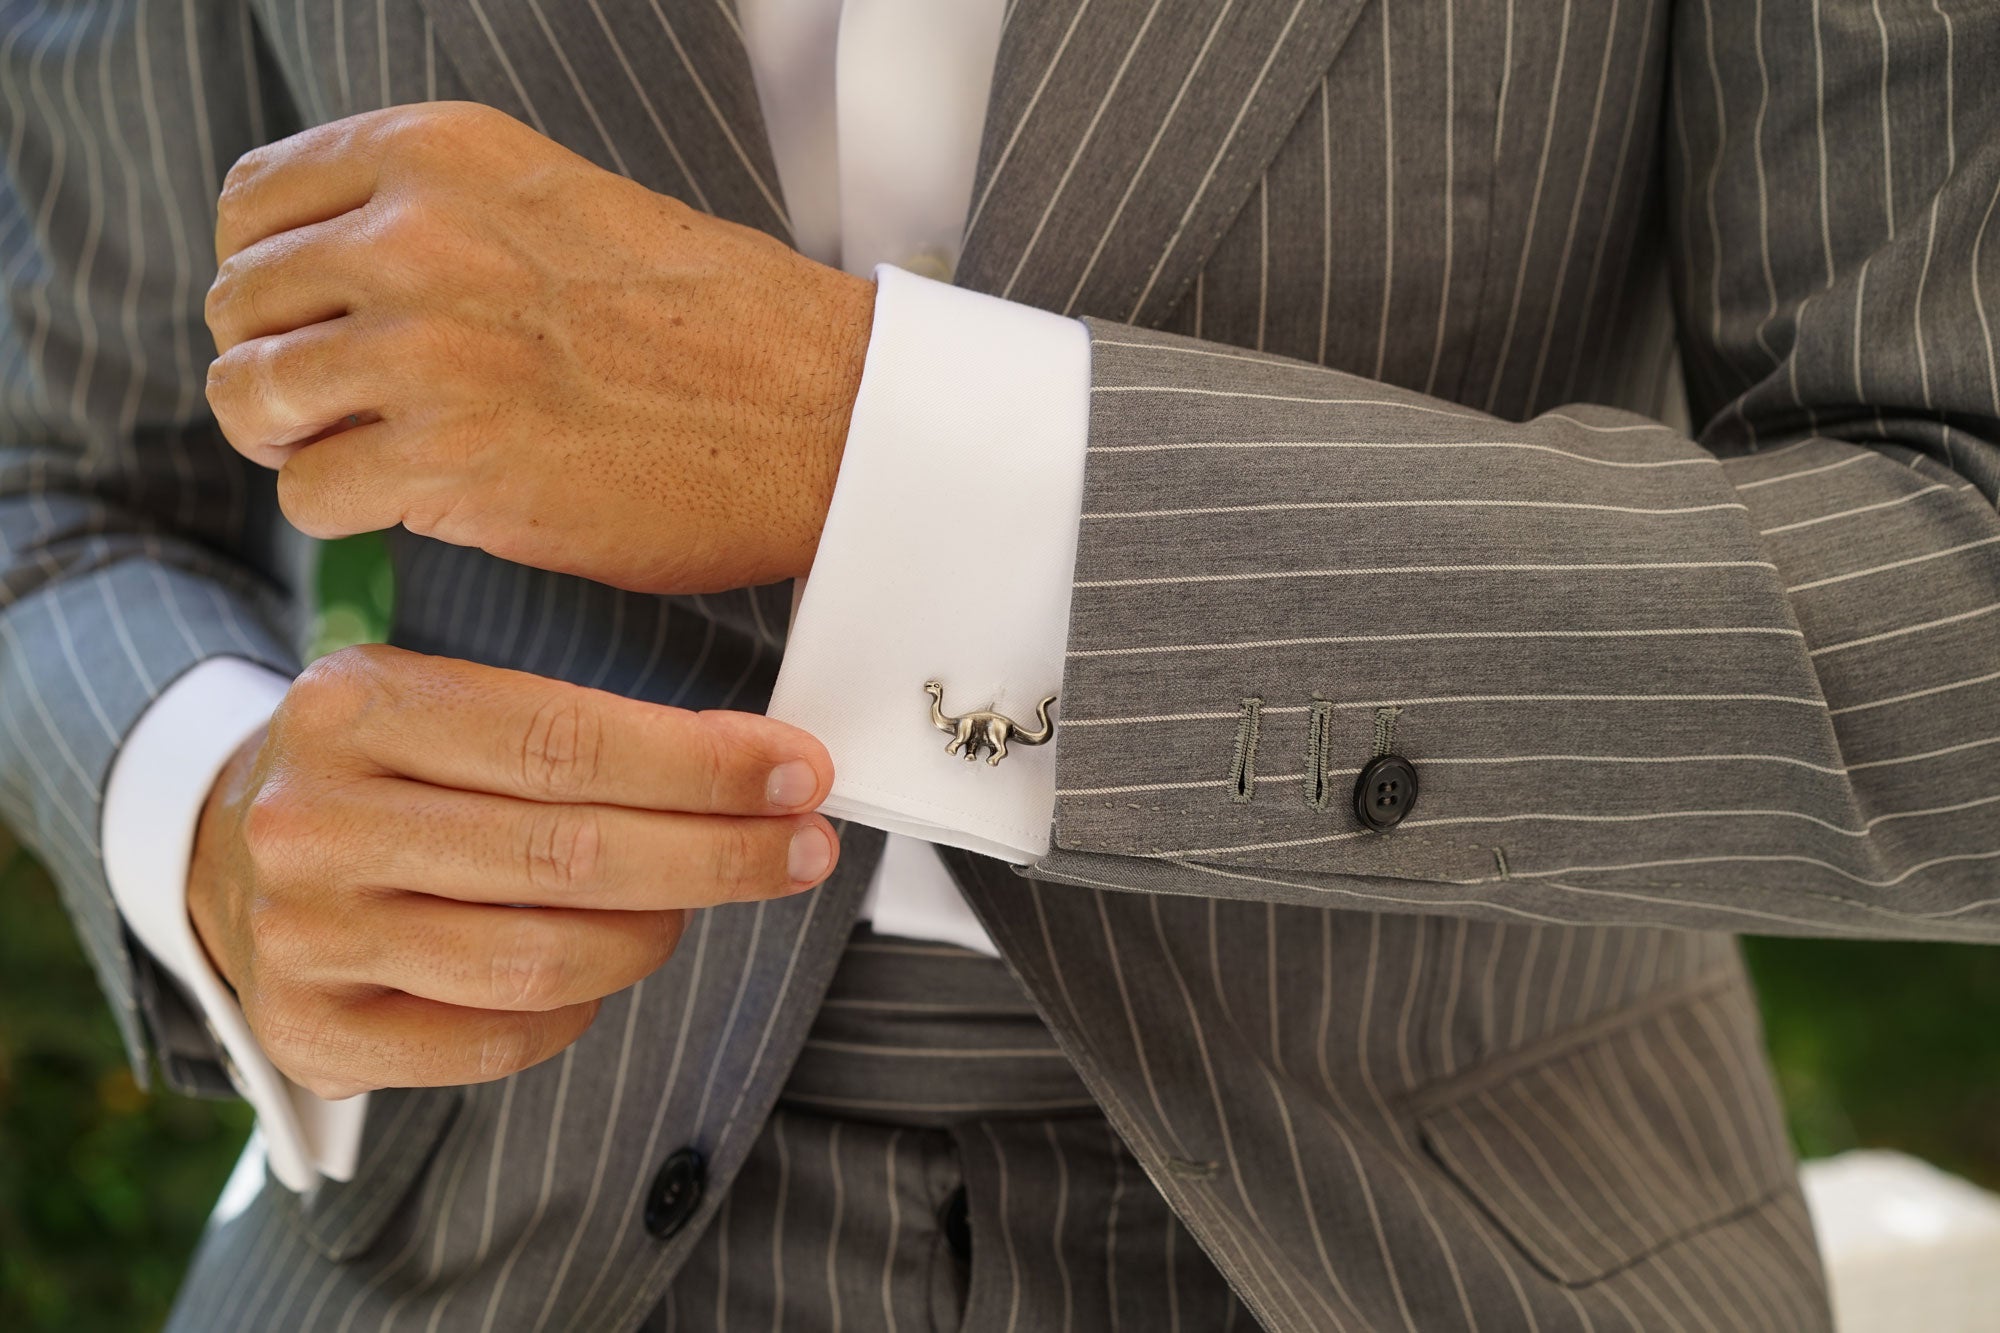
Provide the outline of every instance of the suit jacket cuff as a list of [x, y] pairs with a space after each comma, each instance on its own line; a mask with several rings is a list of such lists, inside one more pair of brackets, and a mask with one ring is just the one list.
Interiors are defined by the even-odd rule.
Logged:
[[924, 684], [939, 681], [947, 716], [989, 707], [1014, 719], [1031, 738], [1040, 730], [1038, 703], [1058, 691], [1064, 655], [1089, 414], [1089, 341], [1080, 322], [882, 267], [867, 359], [836, 489], [813, 570], [800, 600], [769, 713], [812, 732], [830, 748], [837, 774], [826, 814], [1027, 864], [1046, 854], [1055, 795], [1055, 745], [1013, 745], [998, 766], [947, 755]]

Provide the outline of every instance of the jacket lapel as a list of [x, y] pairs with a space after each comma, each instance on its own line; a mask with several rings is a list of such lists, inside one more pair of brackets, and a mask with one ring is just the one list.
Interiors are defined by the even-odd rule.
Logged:
[[[1294, 125], [1358, 15], [1363, 0], [1014, 0], [999, 50], [958, 283], [1048, 309], [1146, 324], [1168, 315]], [[423, 0], [444, 43], [473, 92], [608, 168], [723, 217], [790, 239], [776, 172], [732, 0]]]
[[1002, 39], [958, 278], [961, 285], [1063, 313], [1153, 324], [1168, 315], [1298, 119], [1357, 17], [1363, 0], [1017, 0]]
[[730, 0], [422, 0], [441, 39], [475, 97], [511, 113], [601, 165], [706, 211], [789, 239], [790, 233], [749, 64]]

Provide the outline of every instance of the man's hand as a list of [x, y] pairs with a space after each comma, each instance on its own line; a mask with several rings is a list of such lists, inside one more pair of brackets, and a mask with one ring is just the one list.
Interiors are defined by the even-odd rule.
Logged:
[[471, 103], [396, 107], [324, 125], [244, 155], [225, 180], [216, 236], [219, 271], [206, 310], [220, 355], [209, 371], [208, 398], [229, 441], [250, 459], [281, 470], [278, 495], [288, 517], [307, 534], [326, 537], [397, 526], [518, 562], [646, 592], [701, 592], [773, 582], [808, 572], [832, 492], [868, 341], [874, 285], [805, 259], [765, 234], [715, 219], [595, 166], [500, 112]]
[[249, 741], [218, 781], [200, 820], [188, 901], [197, 932], [266, 1052], [285, 1075], [325, 1098], [382, 1087], [460, 1084], [500, 1078], [552, 1056], [583, 1034], [603, 998], [654, 972], [675, 950], [689, 908], [789, 895], [824, 880], [838, 855], [833, 829], [814, 810], [832, 785], [832, 762], [809, 734], [757, 715], [670, 709], [505, 670], [370, 646], [324, 657], [297, 680], [264, 736]]

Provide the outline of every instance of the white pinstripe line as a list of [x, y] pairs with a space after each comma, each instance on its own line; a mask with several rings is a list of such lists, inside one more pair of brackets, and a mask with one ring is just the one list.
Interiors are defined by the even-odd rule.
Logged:
[[1788, 586], [1787, 593], [1802, 592], [1925, 563], [1929, 561], [1959, 554], [1969, 550], [2000, 544], [2000, 534], [1958, 545], [1854, 571]]
[[[1907, 819], [1932, 817], [2000, 804], [1999, 794], [1941, 806], [1885, 813], [1867, 820], [1860, 829], [1848, 828], [1806, 812], [1779, 808], [1722, 808], [1610, 814], [1571, 812], [1517, 812], [1504, 815], [1472, 816], [1405, 820], [1404, 829], [1541, 822], [1615, 825], [1658, 822], [1682, 819], [1722, 819], [1755, 818], [1793, 819], [1819, 826], [1845, 838], [1865, 838], [1881, 824]], [[1304, 838], [1208, 847], [1134, 852], [1130, 854], [1147, 859], [1166, 860], [1323, 845], [1372, 836], [1368, 830], [1352, 830]], [[1509, 878], [1527, 878], [1527, 874], [1510, 872]]]
[[[832, 1213], [824, 1270], [832, 1333], [841, 1333], [844, 1315], [839, 1288], [837, 1260], [840, 1256], [840, 1240], [844, 1215], [845, 1187], [840, 1155], [840, 1137], [846, 1122], [836, 1119], [830, 1127], [828, 1138], [828, 1160], [832, 1190]], [[1001, 1192], [1004, 1200], [1005, 1176], [1004, 1169], [1001, 1174]], [[1007, 1238], [1011, 1247], [1011, 1234]]]
[[1736, 501], [1687, 506], [1653, 507], [1574, 502], [1496, 499], [1411, 499], [1403, 500], [1281, 502], [1181, 507], [1148, 510], [1085, 512], [1080, 516], [1085, 520], [1141, 519], [1225, 514], [1388, 509], [1428, 509], [1489, 508], [1620, 513], [1645, 516], [1678, 516], [1728, 511], [1747, 512], [1747, 506]]
[[[1168, 1137], [1181, 1157], [1188, 1149], [1165, 1110], [1152, 1071], [1140, 1022], [1133, 1006], [1108, 915], [1101, 897], [1094, 904], [1104, 944], [1104, 954], [1118, 995], [1139, 1070], [1153, 1106], [1159, 1131]], [[1040, 884], [1028, 881], [1029, 900], [1041, 939], [1041, 946], [1058, 991], [1073, 1023], [1080, 1027], [1083, 1021], [1053, 939]], [[1105, 1103], [1106, 1113], [1132, 1143], [1135, 1153], [1167, 1156], [1151, 1126], [1129, 1107], [1115, 1100]], [[1171, 1177], [1149, 1169], [1148, 1175], [1177, 1212], [1188, 1208], [1188, 1199]], [[1249, 1284], [1250, 1257], [1231, 1235], [1222, 1233], [1234, 1251], [1233, 1259]], [[1178, 1321], [1177, 1294], [1170, 1292], [1170, 1307], [1175, 1325]], [[1168, 1266], [1172, 1268], [1171, 1232]], [[1101, 884], [1097, 887], [1121, 888], [1126, 886]]]
[[1863, 887], [1880, 888], [1896, 887], [1925, 870], [1948, 864], [1977, 863], [2000, 859], [2000, 849], [1989, 851], [1943, 855], [1912, 864], [1896, 875], [1880, 879], [1867, 878], [1829, 861], [1800, 854], [1770, 853], [1715, 855], [1659, 859], [1617, 863], [1570, 865], [1542, 870], [1510, 870], [1511, 879], [1538, 879], [1574, 874], [1616, 873], [1629, 871], [1743, 863], [1799, 864], [1813, 866]]
[[[1271, 1257], [1283, 1250], [1263, 1219], [1245, 1184], [1226, 1105], [1217, 1077], [1207, 1035], [1188, 980], [1170, 944], [1157, 895], [1147, 895], [1147, 907], [1152, 923], [1159, 957], [1182, 1002], [1209, 1097], [1209, 1108], [1214, 1115], [1229, 1173], [1244, 1214], [1264, 1244], [1247, 1246], [1249, 1253], [1272, 1263]], [[1279, 1276], [1275, 1289], [1287, 1298], [1301, 1317], [1311, 1320], [1295, 1290]], [[1317, 1291], [1307, 1290], [1321, 1309], [1338, 1327], [1338, 1318]], [[1215, 939], [1211, 924], [1210, 939]]]
[[[1225, 779], [1207, 779], [1198, 781], [1164, 782], [1085, 788], [1057, 788], [1055, 795], [1060, 796], [1092, 796], [1178, 790], [1228, 789], [1232, 785]], [[1302, 771], [1282, 774], [1261, 774], [1254, 777], [1255, 783], [1302, 782], [1306, 776]], [[1329, 776], [1354, 775], [1359, 769], [1330, 769]]]
[[[1224, 0], [1164, 114], [1159, 117], [1153, 135], [1121, 194], [1064, 305], [1063, 314], [1071, 313], [1078, 294], [1094, 269], [1106, 244], [1117, 229], [1135, 191], [1149, 168], [1160, 143], [1179, 112], [1189, 88], [1204, 65], [1217, 35], [1234, 6], [1235, 0]], [[1161, 263], [1170, 254], [1180, 235], [1178, 227], [1161, 251]], [[1197, 202], [1207, 185], [1205, 180], [1194, 196]], [[1152, 281], [1150, 277], [1145, 288], [1149, 293]], [[1138, 302], [1143, 303], [1145, 291]]]
[[1062, 1315], [1060, 1333], [1074, 1333], [1074, 1295], [1068, 1259], [1068, 1248], [1063, 1232], [1067, 1218], [1069, 1201], [1069, 1170], [1067, 1160], [1056, 1134], [1053, 1119], [1045, 1119], [1042, 1123], [1044, 1134], [1055, 1159], [1057, 1188], [1054, 1216], [1050, 1226], [1049, 1238], [1062, 1291]]
[[[1606, 197], [1614, 202], [1603, 210], [1582, 300], [1583, 321], [1577, 329], [1561, 395], [1565, 400], [1574, 394], [1585, 348], [1594, 345], [1601, 351], [1605, 340], [1592, 340], [1589, 335], [1597, 305], [1599, 287], [1614, 222], [1621, 214], [1615, 203], [1622, 195], [1630, 149], [1637, 128], [1643, 118], [1639, 112], [1639, 99], [1647, 80], [1641, 76], [1650, 51], [1647, 43], [1637, 43], [1635, 67], [1628, 76], [1630, 92], [1625, 110], [1624, 125]], [[1637, 28], [1644, 33], [1652, 30], [1655, 0], [1647, 0]]]
[[[1073, 146], [1070, 158], [1045, 201], [1035, 226], [1030, 232], [999, 295], [1004, 299], [1010, 296], [1078, 165], [1094, 137], [1101, 119], [1117, 95], [1132, 61], [1161, 6], [1162, 0], [1154, 0], [1108, 82], [1093, 112]], [[986, 187], [989, 193], [1000, 174], [997, 168]], [[1016, 138], [1026, 126], [1026, 113], [1015, 131]], [[1071, 26], [1083, 16], [1081, 6]], [[1111, 225], [1116, 226], [1117, 216], [1114, 212]], [[1039, 98], [1041, 88], [1038, 84], [1035, 97]], [[1132, 187], [1128, 185], [1127, 198]]]
[[1016, 1333], [1021, 1293], [1021, 1274], [1008, 1207], [1008, 1185], [1009, 1171], [1004, 1148], [988, 1122], [982, 1121], [977, 1125], [988, 1141], [994, 1156], [996, 1165], [997, 1200], [996, 1205], [1001, 1221], [1000, 1227], [1009, 1273], [1008, 1291], [1009, 1301], [1006, 1322], [1004, 1326], [1005, 1333]]
[[[564, 1049], [545, 1143], [542, 1175], [535, 1205], [494, 1279], [480, 1326], [481, 1333], [491, 1333], [505, 1289], [520, 1258], [537, 1235], [551, 1199], [568, 1093], [574, 1067], [576, 1047], [574, 1043]], [[434, 1309], [430, 1323], [436, 1326], [446, 1306], [442, 1300]], [[496, 1166], [500, 1149], [498, 1145], [504, 1136], [496, 1134]], [[482, 1246], [481, 1261], [486, 1252]], [[492, 1201], [489, 1196], [489, 1216]]]
[[1866, 451], [1858, 451], [1836, 462], [1811, 467], [1797, 471], [1752, 481], [1735, 483], [1735, 489], [1740, 492], [1830, 472], [1872, 459], [1879, 459], [1879, 455]]
[[[790, 1190], [791, 1162], [788, 1123], [783, 1117], [767, 1121], [766, 1129], [771, 1135], [776, 1152], [778, 1180], [772, 1212], [771, 1235], [771, 1304], [773, 1311], [773, 1333], [776, 1333], [785, 1307], [788, 1270], [784, 1261], [784, 1228], [788, 1213], [787, 1202]], [[718, 1296], [717, 1322], [720, 1327], [726, 1327], [726, 1290], [722, 1290]], [[723, 1275], [718, 1273], [718, 1285], [722, 1284]]]
[[[1372, 378], [1382, 380], [1387, 363], [1387, 348], [1395, 273], [1396, 203], [1395, 173], [1396, 149], [1391, 25], [1389, 7], [1380, 6], [1383, 88], [1382, 97], [1383, 161], [1384, 173], [1380, 227], [1383, 244], [1382, 291], [1377, 332], [1377, 352]], [[1448, 141], [1453, 128], [1448, 123], [1446, 135]]]
[[1541, 630], [1429, 631], [1374, 635], [1310, 636], [1287, 639], [1196, 644], [1153, 645], [1118, 648], [1069, 650], [1065, 657], [1076, 659], [1213, 651], [1228, 651], [1342, 644], [1430, 641], [1481, 641], [1515, 639], [1596, 640], [1600, 639], [1756, 636], [1803, 638], [1801, 632], [1790, 627], [1671, 627], [1623, 630]]
[[1938, 628], [1979, 618], [2000, 610], [2000, 602], [1987, 606], [1860, 638], [1837, 643], [1812, 650], [1810, 655], [1815, 658], [1896, 639]]
[[[85, 769], [67, 740], [65, 730], [58, 726], [47, 706], [34, 672], [31, 668], [21, 673], [20, 679], [36, 715], [57, 752], [85, 792], [96, 791], [96, 781]], [[13, 650], [17, 660], [30, 665], [34, 660], [20, 640], [11, 618], [0, 618], [0, 640]], [[36, 761], [35, 766], [41, 772], [50, 792], [88, 844], [95, 845], [95, 837], [69, 808], [49, 774]], [[35, 750], [24, 749], [24, 755], [33, 762]]]
[[[1089, 8], [1090, 0], [1079, 0], [1065, 31], [999, 154], [970, 211], [964, 230], [964, 238], [969, 242], [998, 181], [1003, 176], [1014, 150], [1039, 104], [1042, 95], [1058, 68], [1076, 30]], [[1011, 21], [1011, 3], [1008, 15], [1003, 21], [1003, 30]]]
[[1995, 344], [1980, 281], [1980, 253], [1988, 227], [2000, 202], [2000, 181], [1996, 181], [1995, 188], [1972, 244], [1969, 265], [1970, 273], [1969, 284], [1984, 347], [1990, 400], [1995, 413], [2000, 415], [2000, 356], [1996, 356]]
[[387, 16], [388, 0], [375, 0], [378, 91], [376, 106], [385, 107], [395, 104], [391, 89], [390, 58], [390, 42]]
[[[699, 180], [686, 161], [655, 107], [604, 13], [599, 0], [589, 0], [590, 9], [655, 132], [673, 160], [682, 178], [687, 184], [695, 204], [701, 211], [713, 213], [713, 209]], [[725, 0], [717, 0], [717, 5], [733, 25], [735, 19], [732, 6]]]
[[1573, 0], [1564, 0], [1553, 71], [1549, 83], [1549, 99], [1528, 216], [1523, 229], [1523, 238], [1512, 297], [1497, 351], [1492, 358], [1493, 371], [1484, 407], [1487, 412], [1493, 412], [1506, 375], [1535, 241], [1557, 120], [1557, 112], [1566, 61]]
[[617, 1140], [617, 1129], [624, 1107], [624, 1095], [638, 1018], [646, 987], [651, 978], [641, 978], [626, 996], [626, 1018], [609, 1097], [605, 1123], [598, 1136], [598, 1150], [590, 1184], [577, 1215], [579, 1222], [573, 1229], [551, 1278], [547, 1279], [544, 1299], [531, 1333], [541, 1333], [552, 1313], [590, 1219], [594, 1217], [612, 1147]]
[[1376, 450], [1410, 452], [1430, 452], [1464, 449], [1493, 449], [1540, 453], [1607, 468], [1649, 470], [1694, 466], [1714, 466], [1715, 460], [1709, 456], [1648, 460], [1619, 460], [1605, 459], [1538, 443], [1494, 440], [1464, 441], [1354, 440], [1260, 441], [1187, 441], [1148, 444], [1087, 446], [1086, 454], [1125, 454], [1219, 450]]
[[[795, 932], [786, 961], [777, 978], [777, 991], [750, 1057], [751, 1068], [761, 1067], [796, 977], [799, 960], [825, 899], [815, 893], [808, 902]], [[638, 1317], [648, 1294], [650, 1282], [642, 1281], [633, 1286], [632, 1293], [613, 1320], [613, 1326], [625, 1326]], [[705, 1120], [711, 1092], [725, 1052], [724, 1044], [717, 1044], [695, 1119], [698, 1124]], [[752, 1081], [746, 1079], [738, 1085], [735, 1096], [722, 1120], [727, 1127], [742, 1126], [741, 1110], [752, 1089]], [[743, 967], [727, 1024], [733, 1029], [738, 1007], [755, 969]], [[756, 935], [761, 929], [769, 901], [758, 903], [751, 942], [744, 950], [745, 956], [755, 956]], [[656, 1275], [665, 1263], [664, 1255], [654, 1261], [651, 1271]], [[752, 640], [753, 660], [761, 654], [761, 644]], [[836, 835], [845, 835], [845, 822], [836, 825]], [[620, 1230], [631, 1220], [629, 1207]], [[684, 1035], [687, 1023], [680, 1024]]]
[[693, 61], [689, 57], [676, 31], [662, 10], [658, 0], [648, 0], [648, 4], [717, 127], [761, 196], [789, 234], [792, 229], [790, 218], [778, 193], [765, 181], [737, 136], [733, 127], [715, 102]]
[[1024, 1060], [1029, 1059], [1068, 1059], [1059, 1049], [1054, 1047], [924, 1047], [838, 1040], [808, 1036], [802, 1044], [802, 1048], [846, 1054], [902, 1058], [967, 1060], [994, 1059]]
[[1978, 676], [1855, 704], [1829, 709], [1829, 716], [1836, 717], [1912, 701], [2000, 680], [2000, 670]]
[[1484, 564], [1381, 566], [1202, 574], [1076, 581], [1072, 588], [1089, 589], [1282, 580], [1286, 579], [1435, 574], [1636, 572], [1643, 571], [1754, 569], [1776, 572], [1776, 566], [1767, 561], [1687, 561], [1665, 562]]
[[[679, 1080], [692, 1024], [684, 1020], [676, 1025], [673, 1050], [665, 1077], [660, 1086], [654, 1116], [638, 1161], [649, 1164], [658, 1161], [659, 1142], [679, 1087]], [[603, 1260], [584, 1295], [571, 1308], [579, 1311], [592, 1310], [592, 1303], [628, 1233], [639, 1200], [648, 1182], [643, 1173], [635, 1173], [622, 1206], [617, 1211], [618, 1225], [605, 1248]], [[711, 916], [699, 913], [690, 929], [695, 936], [695, 947], [685, 992], [690, 1004], [703, 982], [709, 934], [715, 928]], [[750, 940], [744, 949], [745, 956], [755, 956], [762, 929], [763, 912], [753, 911]]]
[[[1661, 694], [1567, 693], [1525, 693], [1391, 698], [1337, 702], [1337, 706], [1350, 708], [1450, 704], [1549, 703], [1659, 703], [1667, 704], [1764, 702], [1815, 708], [1825, 707], [1820, 698], [1757, 693]], [[1225, 710], [1075, 719], [1064, 720], [1062, 726], [1069, 728], [1147, 724], [1184, 721], [1237, 720], [1239, 710]], [[1264, 715], [1308, 713], [1309, 706], [1266, 706], [1260, 711]], [[1998, 672], [1963, 685], [2000, 678]], [[1887, 702], [1896, 702], [1934, 691], [1922, 691]], [[1859, 705], [1834, 712], [1847, 712], [1877, 705]], [[1937, 689], [1959, 688], [1955, 685]]]
[[[1319, 108], [1321, 203], [1321, 290], [1315, 361], [1323, 365], [1327, 359], [1326, 348], [1332, 294], [1333, 214], [1333, 192], [1331, 146], [1330, 79], [1322, 76], [1318, 94]], [[1447, 201], [1446, 214], [1447, 237], [1449, 233], [1451, 208]], [[1449, 27], [1449, 0], [1447, 0], [1447, 23]], [[1449, 156], [1447, 156], [1447, 178], [1449, 182]], [[1118, 344], [1126, 346], [1139, 346], [1143, 344]]]
[[[1360, 890], [1333, 883], [1323, 883], [1236, 871], [1192, 861], [1178, 861], [1169, 863], [1194, 873], [1301, 890], [1312, 894], [1375, 903], [1390, 902], [1420, 908], [1427, 912], [1456, 909], [1498, 914], [1540, 924], [1567, 927], [1590, 923], [1591, 918], [1545, 915], [1487, 896], [1451, 899], [1430, 895], [1403, 895], [1381, 890]], [[1620, 926], [1651, 926], [1684, 931], [1686, 924], [1674, 921], [1674, 909], [1721, 914], [1769, 925], [1794, 928], [1797, 933], [1855, 935], [1864, 933], [1843, 923], [1837, 926], [1821, 918], [1800, 918], [1731, 903], [1701, 902], [1616, 889], [1588, 887], [1545, 878], [1539, 882], [1578, 896], [1603, 898], [1670, 910], [1655, 919], [1620, 914]], [[1811, 897], [1906, 925], [1925, 922], [1927, 914], [1905, 915], [1875, 905], [1821, 893], [1807, 893]], [[1037, 877], [1095, 883], [1078, 877], [1037, 869]], [[1099, 884], [1103, 887], [1125, 889], [1129, 885]], [[1973, 933], [1970, 938], [1984, 938], [1989, 932]], [[1985, 856], [2000, 859], [2000, 850]]]
[[512, 88], [537, 131], [547, 137], [550, 132], [530, 97], [489, 18], [482, 7], [481, 0], [468, 0], [469, 5]]
[[1887, 500], [1841, 510], [1836, 512], [1760, 530], [1759, 536], [1771, 536], [1809, 528], [1846, 518], [1879, 511], [1903, 505], [1925, 496], [1942, 491], [1952, 491], [1952, 487], [1939, 483]]
[[[888, 1333], [898, 1333], [899, 1324], [892, 1302], [892, 1278], [900, 1234], [900, 1201], [897, 1190], [897, 1148], [904, 1131], [899, 1127], [890, 1132], [885, 1149], [885, 1193], [889, 1214], [889, 1228], [885, 1244], [880, 1291], [884, 1327]], [[780, 1247], [774, 1242], [774, 1268], [779, 1267], [775, 1259]], [[782, 1301], [774, 1301], [776, 1308], [783, 1309]], [[783, 1210], [781, 1201], [777, 1213], [781, 1218]]]

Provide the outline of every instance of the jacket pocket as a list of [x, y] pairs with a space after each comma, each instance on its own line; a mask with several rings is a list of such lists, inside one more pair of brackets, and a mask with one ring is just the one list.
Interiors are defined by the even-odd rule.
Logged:
[[458, 1113], [464, 1097], [459, 1088], [387, 1089], [371, 1094], [357, 1168], [351, 1181], [324, 1181], [300, 1200], [301, 1221], [309, 1242], [328, 1258], [341, 1263], [366, 1254], [418, 1182]]
[[1582, 1029], [1506, 1056], [1420, 1094], [1415, 1106], [1423, 1144], [1444, 1171], [1541, 1271], [1569, 1286], [1594, 1283], [1654, 1252], [1749, 1210], [1795, 1184], [1795, 1167], [1762, 1051], [1760, 1024], [1748, 986], [1734, 968]]

